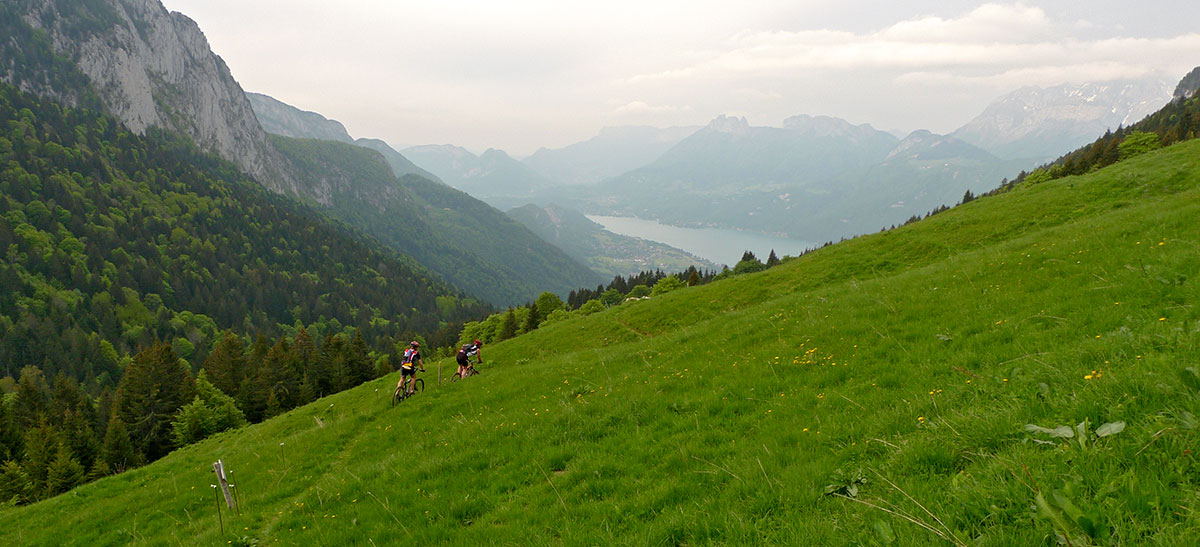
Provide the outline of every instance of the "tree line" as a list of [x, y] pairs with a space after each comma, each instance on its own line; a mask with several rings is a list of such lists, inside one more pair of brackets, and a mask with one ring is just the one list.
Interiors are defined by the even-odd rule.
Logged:
[[[492, 314], [484, 319], [465, 323], [458, 337], [458, 344], [465, 345], [477, 339], [486, 344], [509, 339], [534, 330], [543, 325], [575, 316], [591, 314], [623, 303], [629, 300], [656, 296], [682, 288], [701, 285], [727, 277], [761, 271], [785, 262], [789, 257], [779, 258], [772, 249], [766, 263], [747, 250], [734, 268], [725, 267], [721, 272], [697, 269], [694, 265], [681, 272], [668, 275], [660, 270], [646, 271], [626, 277], [618, 275], [606, 285], [598, 285], [595, 289], [583, 288], [571, 291], [565, 302], [555, 293], [544, 292], [534, 301], [521, 306], [510, 307], [504, 311]], [[438, 355], [450, 355], [456, 350], [452, 347], [439, 347]]]

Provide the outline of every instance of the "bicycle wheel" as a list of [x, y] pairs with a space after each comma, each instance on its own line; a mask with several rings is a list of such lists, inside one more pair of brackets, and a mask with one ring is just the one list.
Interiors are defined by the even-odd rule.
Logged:
[[424, 388], [424, 380], [419, 378], [414, 381], [413, 386], [413, 394], [419, 393], [423, 392]]
[[449, 381], [452, 382], [456, 382], [461, 378], [461, 374], [459, 372], [455, 372], [450, 378]]
[[402, 386], [395, 388], [391, 400], [391, 406], [394, 408], [396, 404], [400, 402], [405, 398], [405, 394]]

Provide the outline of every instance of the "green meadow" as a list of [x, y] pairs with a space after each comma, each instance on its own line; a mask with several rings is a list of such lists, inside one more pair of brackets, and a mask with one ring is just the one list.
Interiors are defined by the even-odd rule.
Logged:
[[[453, 362], [427, 363], [425, 392], [391, 409], [394, 374], [267, 421], [190, 445], [151, 465], [86, 485], [42, 503], [0, 510], [0, 544], [290, 545], [489, 544], [520, 545], [1195, 545], [1200, 539], [1200, 231], [1200, 142], [1192, 140], [1080, 177], [1063, 178], [980, 199], [899, 229], [828, 246], [773, 268], [551, 324], [483, 350], [483, 374], [452, 384], [436, 385], [453, 371]], [[242, 498], [241, 512], [218, 515], [212, 463], [221, 458]]]

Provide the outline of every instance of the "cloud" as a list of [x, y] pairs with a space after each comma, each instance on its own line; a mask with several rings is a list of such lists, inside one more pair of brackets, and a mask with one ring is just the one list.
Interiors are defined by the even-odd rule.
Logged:
[[1085, 40], [1068, 37], [1078, 21], [1058, 23], [1050, 19], [1042, 9], [1019, 4], [985, 4], [956, 19], [928, 16], [902, 21], [874, 32], [860, 33], [833, 30], [771, 31], [738, 34], [729, 40], [726, 48], [692, 64], [626, 78], [618, 83], [633, 86], [651, 83], [682, 84], [684, 80], [716, 81], [814, 71], [896, 70], [909, 74], [943, 72], [976, 81], [990, 77], [999, 81], [1022, 70], [1060, 71], [1082, 79], [1139, 77], [1156, 70], [1180, 70], [1181, 60], [1200, 58], [1200, 33], [1164, 38], [1116, 38]]
[[613, 114], [631, 115], [652, 115], [676, 113], [682, 110], [691, 110], [686, 107], [680, 107], [672, 105], [652, 105], [642, 101], [632, 101], [613, 110]]

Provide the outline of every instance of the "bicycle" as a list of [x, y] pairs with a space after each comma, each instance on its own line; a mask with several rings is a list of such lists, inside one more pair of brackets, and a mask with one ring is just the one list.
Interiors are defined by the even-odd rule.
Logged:
[[402, 384], [395, 389], [391, 399], [391, 404], [393, 408], [399, 403], [412, 396], [424, 391], [424, 383], [423, 379], [415, 378], [411, 383], [411, 393], [406, 390], [406, 385]]
[[450, 382], [455, 382], [462, 378], [480, 374], [480, 371], [474, 368], [474, 364], [469, 364], [466, 370], [464, 375], [456, 371], [449, 379]]

